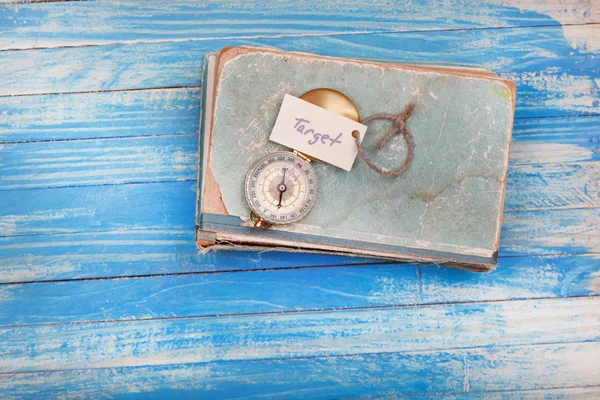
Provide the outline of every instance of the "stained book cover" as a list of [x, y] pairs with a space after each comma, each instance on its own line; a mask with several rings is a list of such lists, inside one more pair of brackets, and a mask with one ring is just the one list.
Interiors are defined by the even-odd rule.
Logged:
[[[440, 66], [404, 65], [328, 57], [245, 47], [231, 47], [206, 56], [204, 64], [197, 215], [197, 241], [200, 248], [207, 250], [247, 250], [269, 248], [285, 251], [308, 251], [450, 265], [480, 271], [487, 271], [496, 267], [515, 102], [515, 85], [485, 70]], [[250, 210], [244, 194], [244, 181], [248, 170], [257, 159], [271, 152], [289, 149], [268, 140], [285, 94], [297, 96], [316, 88], [331, 88], [343, 93], [353, 101], [362, 119], [377, 113], [399, 114], [411, 102], [417, 103], [407, 124], [414, 138], [414, 157], [407, 171], [395, 178], [378, 175], [358, 157], [349, 172], [323, 162], [313, 162], [319, 181], [317, 201], [310, 214], [299, 222], [288, 225], [276, 225], [269, 229], [256, 229], [249, 220]], [[407, 155], [406, 141], [398, 134], [380, 151], [374, 145], [391, 130], [390, 121], [378, 120], [370, 122], [361, 146], [377, 164], [393, 169], [403, 165]]]

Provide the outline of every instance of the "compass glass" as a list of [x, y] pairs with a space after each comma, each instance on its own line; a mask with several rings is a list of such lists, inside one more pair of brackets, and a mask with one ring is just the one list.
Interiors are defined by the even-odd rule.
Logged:
[[264, 220], [274, 224], [286, 224], [296, 222], [308, 214], [316, 201], [317, 193], [317, 178], [314, 170], [309, 163], [294, 153], [288, 152], [273, 152], [260, 159], [252, 166], [247, 175], [245, 183], [245, 192], [248, 203], [253, 212]]

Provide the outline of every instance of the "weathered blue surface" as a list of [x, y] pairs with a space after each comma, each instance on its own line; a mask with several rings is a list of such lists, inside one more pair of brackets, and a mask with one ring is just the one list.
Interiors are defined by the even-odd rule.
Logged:
[[[238, 314], [289, 312], [339, 308], [341, 304], [346, 308], [359, 308], [461, 302], [585, 296], [595, 294], [594, 282], [598, 259], [589, 255], [562, 256], [512, 257], [501, 258], [499, 268], [488, 274], [456, 273], [453, 269], [417, 266], [410, 264], [339, 266], [332, 265], [333, 258], [280, 256], [284, 261], [271, 257], [258, 261], [253, 254], [242, 253], [236, 259], [211, 256], [180, 256], [181, 260], [158, 255], [146, 263], [161, 261], [169, 264], [170, 269], [152, 270], [143, 264], [144, 256], [131, 260], [128, 267], [138, 266], [131, 274], [154, 273], [141, 279], [113, 279], [6, 285], [2, 290], [4, 310], [0, 312], [0, 325], [66, 323], [90, 321], [123, 320], [224, 315], [233, 313]], [[119, 256], [97, 257], [98, 261], [103, 261], [105, 274], [110, 273], [113, 266], [122, 268], [112, 273], [127, 274], [124, 263], [118, 263]], [[258, 272], [227, 272], [211, 274], [211, 263], [217, 261], [222, 270], [228, 268], [263, 268]], [[330, 263], [322, 267], [304, 268], [284, 268], [303, 261], [316, 265]], [[204, 264], [205, 270], [194, 270], [195, 264]], [[177, 274], [180, 270], [197, 273], [186, 275]], [[42, 310], [38, 305], [41, 301], [46, 305]]]
[[[341, 33], [418, 31], [436, 29], [511, 27], [560, 26], [561, 22], [546, 16], [561, 13], [563, 23], [591, 23], [599, 21], [597, 4], [568, 11], [566, 4], [525, 4], [520, 8], [489, 4], [479, 7], [465, 7], [462, 1], [421, 0], [411, 2], [409, 6], [402, 3], [374, 3], [366, 5], [360, 0], [334, 0], [322, 5], [318, 2], [294, 3], [278, 0], [265, 5], [232, 3], [211, 0], [200, 3], [182, 0], [165, 6], [159, 3], [138, 4], [134, 1], [109, 1], [100, 3], [82, 4], [25, 4], [9, 5], [4, 8], [0, 28], [8, 31], [0, 42], [1, 48], [24, 48], [139, 41], [226, 38], [239, 37], [289, 36], [306, 34], [319, 35]], [[93, 30], [89, 24], [93, 21], [96, 25]], [[27, 2], [8, 0], [13, 3]]]
[[[299, 398], [346, 398], [405, 395], [413, 395], [429, 399], [438, 399], [442, 393], [461, 399], [502, 398], [568, 398], [576, 393], [593, 399], [599, 392], [597, 387], [586, 386], [590, 382], [596, 382], [599, 354], [597, 343], [574, 343], [519, 347], [494, 347], [448, 351], [395, 354], [386, 353], [335, 357], [323, 357], [242, 362], [233, 361], [168, 365], [90, 369], [79, 371], [51, 371], [5, 375], [0, 375], [0, 387], [20, 397], [51, 396], [64, 396], [74, 393], [97, 398], [109, 394], [117, 397], [137, 399], [189, 398], [201, 393], [208, 398]], [[582, 369], [580, 359], [589, 359], [588, 368]], [[542, 362], [548, 370], [542, 371], [539, 366]], [[569, 387], [562, 390], [555, 387]], [[517, 392], [525, 389], [528, 393]]]
[[[517, 82], [518, 89], [516, 117], [577, 115], [600, 112], [600, 103], [594, 79], [599, 73], [596, 59], [590, 51], [571, 47], [560, 27], [546, 28], [527, 28], [457, 32], [410, 32], [394, 34], [315, 36], [175, 42], [158, 42], [121, 45], [42, 49], [25, 52], [0, 52], [0, 70], [6, 71], [0, 94], [40, 93], [191, 86], [200, 84], [202, 59], [206, 52], [215, 51], [230, 45], [272, 46], [285, 50], [306, 51], [332, 56], [378, 59], [418, 61], [424, 58], [430, 62], [452, 62], [479, 65], [489, 68]], [[23, 69], [21, 65], [35, 65], [36, 69]], [[430, 50], [423, 53], [422, 46], [426, 42]], [[589, 35], [593, 37], [597, 32], [591, 31]], [[96, 72], [101, 65], [101, 73]]]
[[[600, 388], [599, 307], [596, 296], [600, 293], [599, 126], [598, 24], [600, 14], [597, 3], [520, 1], [517, 8], [488, 4], [464, 6], [463, 2], [433, 2], [349, 4], [285, 3], [231, 5], [182, 1], [168, 3], [114, 2], [36, 3], [0, 5], [0, 49], [21, 48], [0, 53], [0, 360], [0, 398], [81, 397], [104, 398], [240, 398], [357, 398], [410, 395], [419, 398], [539, 398], [598, 397]], [[397, 265], [361, 265], [369, 260], [319, 256], [285, 255], [279, 253], [198, 255], [194, 245], [195, 152], [201, 60], [205, 52], [236, 44], [265, 45], [337, 56], [481, 64], [518, 82], [518, 102], [498, 271], [485, 275], [431, 266]]]

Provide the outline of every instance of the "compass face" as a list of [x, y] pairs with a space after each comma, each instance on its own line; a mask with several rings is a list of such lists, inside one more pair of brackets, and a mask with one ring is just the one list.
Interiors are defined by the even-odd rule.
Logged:
[[275, 224], [287, 224], [295, 222], [301, 219], [309, 213], [315, 203], [317, 195], [317, 180], [315, 172], [311, 165], [296, 154], [289, 152], [273, 152], [260, 159], [252, 166], [247, 175], [245, 183], [245, 192], [247, 200], [253, 212], [266, 221]]

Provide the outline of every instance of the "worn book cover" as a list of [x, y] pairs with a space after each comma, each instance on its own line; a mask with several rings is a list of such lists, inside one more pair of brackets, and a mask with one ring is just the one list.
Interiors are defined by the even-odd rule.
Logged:
[[[211, 250], [245, 250], [277, 247], [281, 251], [312, 251], [450, 265], [480, 271], [491, 270], [496, 266], [515, 102], [515, 85], [485, 70], [442, 66], [403, 65], [245, 47], [231, 47], [205, 57], [203, 82], [197, 215], [197, 241], [200, 248]], [[276, 225], [269, 229], [257, 229], [249, 221], [250, 210], [243, 189], [247, 171], [258, 158], [273, 151], [289, 149], [268, 140], [284, 96], [290, 94], [298, 97], [314, 88], [331, 88], [343, 93], [354, 102], [362, 118], [379, 113], [398, 114], [413, 101], [416, 105], [407, 125], [414, 137], [414, 157], [407, 171], [395, 178], [378, 175], [358, 157], [349, 172], [323, 162], [313, 162], [319, 180], [318, 199], [311, 213], [299, 222], [288, 225]], [[402, 165], [407, 155], [406, 142], [397, 134], [382, 151], [374, 146], [391, 128], [389, 121], [378, 120], [369, 123], [362, 147], [376, 163], [392, 169]]]

